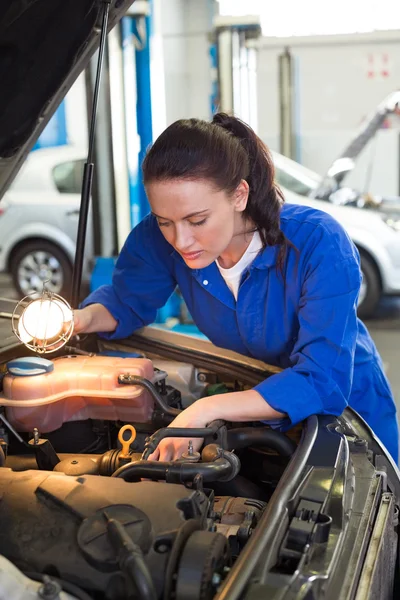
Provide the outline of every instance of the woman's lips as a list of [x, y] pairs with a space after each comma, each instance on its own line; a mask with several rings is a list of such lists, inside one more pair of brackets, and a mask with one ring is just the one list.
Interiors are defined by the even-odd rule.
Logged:
[[184, 259], [187, 260], [194, 260], [198, 258], [204, 252], [202, 251], [196, 251], [198, 252], [187, 253], [183, 253], [181, 254]]

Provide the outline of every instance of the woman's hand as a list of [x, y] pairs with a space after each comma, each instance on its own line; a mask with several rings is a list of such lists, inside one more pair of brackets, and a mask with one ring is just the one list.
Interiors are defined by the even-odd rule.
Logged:
[[117, 322], [105, 306], [97, 303], [86, 306], [86, 308], [74, 310], [74, 333], [77, 334], [82, 333], [105, 332], [111, 332], [115, 330], [117, 326]]
[[[162, 440], [155, 451], [149, 458], [149, 460], [171, 461], [179, 459], [188, 449], [189, 440], [193, 442], [193, 451], [198, 451], [201, 447], [203, 442], [203, 438], [178, 438], [166, 438]], [[168, 427], [189, 428], [205, 428], [208, 422], [206, 414], [202, 414], [202, 404], [200, 400], [181, 412]]]
[[[261, 420], [281, 419], [285, 417], [284, 413], [276, 411], [268, 403], [256, 390], [246, 390], [201, 398], [177, 416], [168, 427], [200, 428], [205, 427], [213, 421], [221, 419], [225, 421], [238, 422]], [[167, 438], [161, 441], [156, 451], [148, 459], [162, 461], [177, 460], [187, 449], [190, 438]], [[203, 440], [194, 438], [192, 442], [195, 451], [201, 447]]]
[[89, 306], [88, 308], [74, 310], [74, 334], [84, 333], [88, 331], [92, 320], [92, 316], [90, 310], [88, 310]]

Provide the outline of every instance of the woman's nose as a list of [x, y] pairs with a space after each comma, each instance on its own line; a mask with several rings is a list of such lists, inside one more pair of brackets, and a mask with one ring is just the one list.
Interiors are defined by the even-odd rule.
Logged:
[[178, 227], [177, 225], [175, 233], [175, 243], [174, 245], [177, 250], [183, 252], [190, 248], [192, 244], [192, 236], [190, 232], [186, 227]]

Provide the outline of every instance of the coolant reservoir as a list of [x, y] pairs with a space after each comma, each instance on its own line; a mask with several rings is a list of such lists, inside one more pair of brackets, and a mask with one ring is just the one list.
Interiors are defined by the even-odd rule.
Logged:
[[90, 419], [118, 420], [141, 423], [149, 421], [154, 407], [154, 402], [149, 392], [139, 386], [119, 384], [118, 375], [130, 373], [154, 382], [154, 372], [152, 363], [149, 359], [100, 356], [74, 356], [60, 358], [50, 361], [38, 358], [18, 359], [22, 362], [12, 361], [8, 365], [8, 371], [3, 380], [3, 392], [0, 396], [0, 404], [6, 407], [7, 417], [18, 431], [31, 431], [36, 427], [43, 432], [49, 432], [59, 428], [65, 421]]

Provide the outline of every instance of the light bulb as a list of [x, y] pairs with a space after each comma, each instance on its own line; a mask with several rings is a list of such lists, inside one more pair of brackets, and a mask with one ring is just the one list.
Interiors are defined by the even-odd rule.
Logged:
[[56, 299], [48, 300], [39, 299], [32, 302], [25, 309], [18, 322], [18, 333], [21, 340], [25, 344], [33, 340], [49, 340], [61, 334], [66, 323], [72, 322], [72, 310]]

